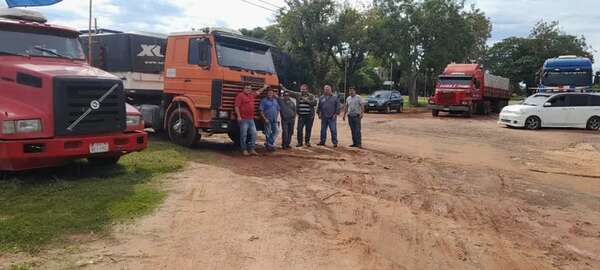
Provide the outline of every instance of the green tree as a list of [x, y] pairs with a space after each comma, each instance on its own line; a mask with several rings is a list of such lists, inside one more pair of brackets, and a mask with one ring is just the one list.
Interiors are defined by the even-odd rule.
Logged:
[[[495, 44], [487, 51], [484, 64], [489, 69], [496, 74], [510, 78], [514, 88], [512, 89], [520, 89], [519, 84], [524, 83], [527, 89], [538, 86], [538, 74], [545, 60], [563, 55], [575, 55], [589, 58], [593, 60], [591, 49], [588, 45], [584, 37], [578, 37], [564, 33], [560, 30], [558, 22], [548, 22], [540, 21], [533, 28], [529, 36], [525, 38], [511, 37], [507, 38], [502, 41]], [[530, 91], [519, 93], [523, 95], [530, 94]]]

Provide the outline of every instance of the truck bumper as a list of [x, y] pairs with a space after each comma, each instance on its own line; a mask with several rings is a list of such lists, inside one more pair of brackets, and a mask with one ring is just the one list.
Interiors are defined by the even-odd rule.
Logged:
[[445, 105], [429, 104], [428, 107], [431, 110], [436, 110], [441, 111], [448, 112], [452, 111], [465, 112], [469, 111], [470, 107], [469, 106], [459, 105]]
[[[147, 146], [147, 133], [140, 131], [128, 133], [110, 134], [99, 136], [85, 136], [13, 141], [0, 141], [0, 171], [18, 171], [57, 166], [76, 159], [94, 157], [102, 157], [121, 156], [133, 152], [144, 150]], [[101, 153], [92, 154], [90, 146], [97, 143], [102, 144], [108, 144], [108, 150]]]

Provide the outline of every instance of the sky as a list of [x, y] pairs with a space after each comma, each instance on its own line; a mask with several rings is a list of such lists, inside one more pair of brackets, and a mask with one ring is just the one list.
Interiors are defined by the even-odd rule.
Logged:
[[[138, 0], [134, 1], [112, 0], [94, 0], [94, 17], [98, 18], [98, 27], [126, 31], [139, 31], [165, 33], [184, 31], [207, 26], [218, 26], [238, 29], [269, 25], [274, 21], [274, 9], [284, 6], [284, 0], [173, 0], [169, 1], [159, 0]], [[561, 29], [568, 34], [579, 36], [584, 35], [596, 54], [600, 46], [600, 0], [466, 0], [467, 5], [473, 4], [485, 12], [494, 25], [490, 44], [511, 36], [526, 36], [538, 20], [559, 21]], [[52, 23], [70, 26], [79, 29], [87, 29], [88, 21], [88, 0], [63, 0], [61, 3], [47, 7], [31, 8], [43, 12]], [[362, 7], [369, 0], [347, 0]], [[5, 1], [0, 0], [0, 7], [6, 7]]]

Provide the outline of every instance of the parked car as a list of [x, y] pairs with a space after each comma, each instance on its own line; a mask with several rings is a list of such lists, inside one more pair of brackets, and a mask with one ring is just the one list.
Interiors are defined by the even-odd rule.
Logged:
[[378, 111], [382, 111], [388, 113], [395, 111], [399, 113], [403, 111], [403, 98], [400, 92], [395, 90], [378, 90], [368, 97], [365, 112]]
[[533, 95], [528, 98], [520, 105], [513, 105], [505, 107], [500, 114], [498, 124], [514, 127], [522, 127], [533, 130], [548, 127], [586, 128], [592, 130], [600, 130], [600, 94], [582, 93], [539, 93]]

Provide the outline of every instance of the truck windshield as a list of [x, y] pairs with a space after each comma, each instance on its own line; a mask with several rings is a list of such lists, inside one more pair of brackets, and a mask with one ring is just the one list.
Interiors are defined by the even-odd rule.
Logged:
[[452, 86], [456, 85], [465, 86], [470, 86], [472, 83], [472, 78], [470, 77], [440, 77], [439, 80], [439, 85], [442, 86]]
[[78, 37], [69, 37], [62, 35], [54, 35], [51, 33], [36, 33], [24, 31], [0, 30], [0, 54], [24, 55], [31, 56], [50, 57], [59, 58], [84, 59], [83, 51], [80, 43]]
[[539, 106], [544, 104], [544, 102], [552, 95], [545, 95], [537, 94], [527, 98], [523, 103], [523, 105], [535, 106]]
[[592, 86], [592, 71], [545, 71], [543, 75], [542, 82], [543, 86]]
[[271, 52], [269, 47], [258, 44], [254, 44], [249, 42], [238, 43], [230, 39], [227, 41], [218, 41], [216, 46], [218, 61], [221, 66], [229, 67], [269, 73], [275, 73], [275, 69], [272, 58]]

